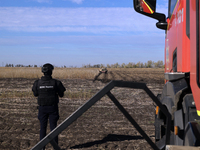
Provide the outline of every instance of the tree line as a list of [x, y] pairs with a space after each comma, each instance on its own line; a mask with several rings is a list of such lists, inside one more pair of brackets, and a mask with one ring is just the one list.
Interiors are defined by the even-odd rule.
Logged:
[[5, 67], [39, 67], [36, 65], [28, 65], [16, 64], [18, 65], [10, 64], [6, 64]]
[[83, 65], [82, 68], [164, 68], [164, 64], [163, 61], [160, 60], [156, 62], [150, 60], [145, 63], [141, 62], [136, 63], [132, 62], [130, 62], [127, 64], [123, 63], [121, 64], [117, 63], [113, 64], [109, 65], [111, 64], [103, 65], [105, 64], [97, 64], [93, 65], [87, 64], [89, 65]]
[[[150, 60], [145, 63], [141, 62], [133, 63], [135, 62], [130, 62], [127, 64], [124, 63], [120, 64], [119, 63], [111, 64], [103, 65], [105, 64], [98, 64], [92, 65], [90, 64], [86, 65], [82, 65], [82, 68], [164, 68], [164, 64], [163, 61], [160, 60], [156, 62]], [[42, 66], [32, 65], [28, 65], [16, 64], [18, 65], [10, 64], [6, 64], [5, 67], [40, 67]], [[59, 68], [77, 68], [79, 67], [74, 67], [72, 66], [68, 67], [64, 65], [65, 66], [57, 67]], [[54, 66], [56, 67], [58, 66]]]

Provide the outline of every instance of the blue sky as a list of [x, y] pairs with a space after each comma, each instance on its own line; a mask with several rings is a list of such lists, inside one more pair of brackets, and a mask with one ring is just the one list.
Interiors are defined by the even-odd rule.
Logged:
[[[49, 62], [57, 66], [75, 66], [80, 67], [83, 65], [92, 64], [105, 64], [103, 65], [118, 63], [141, 62], [164, 60], [164, 43], [165, 31], [158, 29], [155, 25], [157, 21], [134, 12], [132, 0], [70, 0], [0, 0], [0, 66], [7, 64], [39, 65]], [[160, 12], [167, 13], [167, 0], [158, 0], [157, 7], [157, 11]]]

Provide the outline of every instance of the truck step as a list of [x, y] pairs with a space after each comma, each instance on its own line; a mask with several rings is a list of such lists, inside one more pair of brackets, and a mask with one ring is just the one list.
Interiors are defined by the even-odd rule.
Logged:
[[171, 145], [167, 145], [166, 148], [166, 150], [200, 150], [200, 147], [184, 146], [179, 146]]

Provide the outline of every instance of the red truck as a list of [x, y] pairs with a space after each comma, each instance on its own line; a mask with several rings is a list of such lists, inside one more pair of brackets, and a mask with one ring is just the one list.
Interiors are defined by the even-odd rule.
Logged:
[[[158, 95], [158, 97], [163, 106], [165, 106], [171, 115], [170, 140], [170, 145], [195, 146], [200, 146], [200, 4], [199, 0], [169, 0], [168, 5], [168, 18], [165, 14], [156, 12], [156, 0], [133, 0], [134, 6], [135, 11], [142, 14], [147, 16], [158, 20], [156, 26], [160, 29], [165, 30], [165, 84], [163, 88], [162, 94]], [[159, 107], [156, 107], [155, 124], [155, 138], [157, 146], [161, 149], [165, 148], [166, 129], [167, 125], [166, 122], [166, 118], [163, 114]]]

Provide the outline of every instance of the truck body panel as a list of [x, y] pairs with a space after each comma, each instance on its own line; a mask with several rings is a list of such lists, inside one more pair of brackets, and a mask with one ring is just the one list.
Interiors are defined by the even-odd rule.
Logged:
[[174, 9], [172, 5], [171, 7], [169, 8], [174, 10], [169, 10], [169, 15], [168, 28], [166, 34], [166, 38], [165, 43], [166, 41], [165, 48], [165, 72], [190, 72], [190, 42], [189, 38], [186, 33], [186, 19], [187, 21], [186, 14], [186, 0], [178, 0], [174, 6]]
[[[199, 74], [200, 76], [199, 69], [200, 71], [199, 66], [199, 29], [199, 1], [197, 0], [191, 0], [190, 3], [190, 40], [191, 43], [190, 48], [191, 59], [190, 66], [191, 64], [190, 79], [190, 84], [192, 91], [196, 107], [198, 115], [200, 116], [200, 89], [199, 84], [200, 86], [199, 79]], [[197, 9], [198, 7], [198, 11]]]

